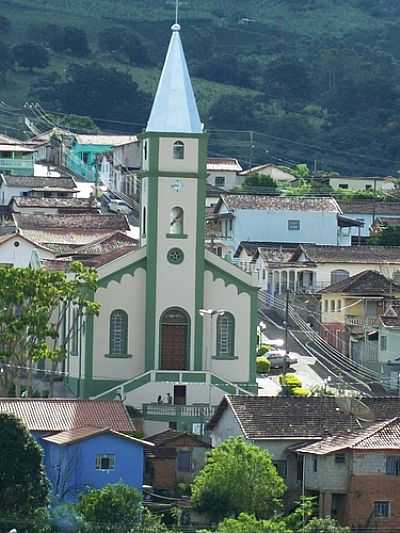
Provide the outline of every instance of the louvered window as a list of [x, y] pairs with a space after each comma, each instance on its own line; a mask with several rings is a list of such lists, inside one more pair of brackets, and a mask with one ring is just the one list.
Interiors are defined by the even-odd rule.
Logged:
[[218, 317], [217, 322], [217, 357], [234, 357], [234, 338], [235, 330], [234, 318], [232, 314], [224, 312], [225, 314]]
[[126, 312], [122, 310], [116, 310], [112, 312], [110, 319], [110, 354], [115, 355], [123, 355], [127, 354], [128, 325], [128, 316]]
[[399, 476], [400, 474], [400, 456], [386, 456], [386, 474], [389, 475]]

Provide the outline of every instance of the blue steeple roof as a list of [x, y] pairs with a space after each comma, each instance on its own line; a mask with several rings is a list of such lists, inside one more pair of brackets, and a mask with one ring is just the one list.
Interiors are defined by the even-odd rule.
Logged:
[[172, 34], [168, 50], [150, 116], [147, 126], [146, 131], [150, 132], [169, 133], [201, 133], [203, 129], [198, 110], [186, 61], [180, 36], [180, 28], [179, 24], [175, 24], [172, 28]]

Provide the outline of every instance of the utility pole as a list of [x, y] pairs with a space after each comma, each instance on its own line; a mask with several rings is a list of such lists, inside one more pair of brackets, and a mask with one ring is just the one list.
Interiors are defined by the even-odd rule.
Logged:
[[251, 169], [253, 164], [254, 150], [255, 146], [254, 145], [254, 131], [249, 131], [250, 139], [250, 143], [249, 162], [249, 168]]
[[289, 356], [288, 343], [288, 337], [289, 329], [288, 331], [289, 313], [289, 289], [287, 289], [286, 291], [286, 295], [285, 316], [285, 352], [283, 364], [283, 373], [284, 377], [286, 375], [287, 365], [287, 360]]

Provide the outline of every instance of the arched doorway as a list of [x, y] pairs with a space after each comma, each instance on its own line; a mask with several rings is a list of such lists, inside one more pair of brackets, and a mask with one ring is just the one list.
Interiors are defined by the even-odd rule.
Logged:
[[160, 370], [187, 370], [189, 357], [190, 343], [190, 319], [186, 312], [178, 308], [170, 308], [163, 313], [160, 320]]

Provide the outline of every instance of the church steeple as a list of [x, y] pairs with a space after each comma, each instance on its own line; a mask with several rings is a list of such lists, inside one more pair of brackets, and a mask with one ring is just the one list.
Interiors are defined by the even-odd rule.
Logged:
[[172, 34], [164, 65], [148, 123], [146, 130], [147, 132], [170, 133], [182, 133], [197, 134], [202, 133], [203, 129], [198, 110], [186, 61], [180, 36], [180, 25], [176, 23], [172, 27]]

